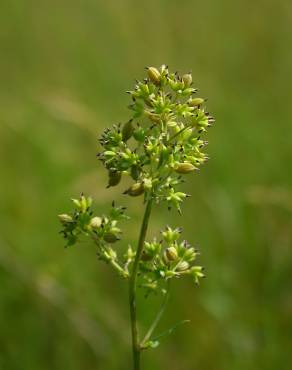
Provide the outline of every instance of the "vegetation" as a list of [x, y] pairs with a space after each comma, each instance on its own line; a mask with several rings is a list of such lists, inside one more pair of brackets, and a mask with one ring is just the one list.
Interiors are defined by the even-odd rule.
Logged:
[[[142, 212], [142, 198], [121, 195], [133, 182], [125, 175], [119, 185], [106, 190], [107, 173], [95, 158], [97, 134], [113, 123], [128, 121], [129, 95], [121, 93], [134, 84], [133, 77], [143, 78], [143, 65], [159, 65], [165, 61], [180, 71], [192, 70], [194, 84], [200, 88], [199, 95], [209, 99], [207, 105], [218, 121], [208, 132], [208, 163], [202, 167], [199, 175], [188, 175], [178, 190], [193, 195], [182, 205], [183, 217], [177, 211], [168, 211], [166, 205], [153, 206], [147, 240], [151, 242], [166, 226], [183, 225], [183, 238], [192, 242], [201, 253], [196, 263], [206, 267], [206, 278], [197, 289], [190, 277], [171, 282], [171, 295], [157, 333], [184, 319], [192, 319], [165, 339], [158, 349], [143, 352], [144, 369], [197, 370], [288, 370], [291, 366], [291, 222], [292, 176], [288, 166], [292, 162], [290, 113], [291, 85], [291, 3], [285, 0], [247, 3], [243, 1], [208, 2], [151, 0], [138, 4], [132, 0], [99, 2], [89, 0], [48, 2], [5, 0], [1, 2], [0, 65], [0, 151], [1, 155], [0, 208], [0, 368], [7, 370], [36, 370], [85, 369], [122, 370], [131, 368], [131, 361], [127, 282], [119, 278], [104, 262], [98, 263], [94, 244], [84, 241], [75, 248], [64, 248], [58, 231], [60, 226], [55, 214], [71, 210], [69, 198], [82, 192], [92, 195], [97, 215], [107, 215], [113, 198], [118, 206], [126, 204], [131, 221], [121, 220], [122, 242], [115, 243], [119, 254], [123, 245], [136, 247]], [[145, 289], [137, 289], [139, 331], [144, 334], [160, 306], [162, 297], [154, 293], [145, 301]]]

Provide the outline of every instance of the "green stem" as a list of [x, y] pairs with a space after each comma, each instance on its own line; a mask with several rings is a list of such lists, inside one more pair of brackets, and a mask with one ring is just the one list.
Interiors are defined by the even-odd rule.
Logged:
[[164, 299], [158, 312], [152, 324], [146, 334], [141, 343], [141, 348], [145, 347], [145, 346], [147, 342], [151, 337], [159, 322], [164, 312], [169, 299], [170, 291], [169, 287], [170, 283], [170, 280], [168, 280], [167, 291], [165, 295]]
[[132, 341], [133, 363], [133, 370], [140, 370], [140, 358], [141, 348], [139, 343], [139, 339], [137, 323], [136, 298], [136, 288], [137, 276], [139, 264], [143, 250], [145, 240], [152, 206], [152, 198], [147, 202], [142, 223], [140, 233], [139, 239], [132, 271], [131, 273], [129, 285], [129, 297], [130, 313], [131, 325]]

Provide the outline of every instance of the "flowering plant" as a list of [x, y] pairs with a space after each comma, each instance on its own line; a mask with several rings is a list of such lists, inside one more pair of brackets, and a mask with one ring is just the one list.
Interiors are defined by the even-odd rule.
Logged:
[[[143, 350], [154, 348], [159, 344], [158, 337], [152, 337], [165, 308], [169, 294], [170, 281], [184, 276], [191, 276], [196, 284], [204, 276], [202, 267], [196, 264], [198, 253], [186, 240], [181, 240], [182, 229], [167, 226], [161, 233], [161, 237], [146, 241], [146, 237], [152, 206], [161, 203], [166, 203], [170, 211], [173, 207], [181, 214], [181, 204], [190, 195], [178, 190], [180, 184], [185, 181], [185, 176], [195, 172], [209, 158], [202, 150], [207, 143], [201, 137], [215, 120], [205, 109], [205, 100], [195, 95], [197, 91], [192, 85], [192, 76], [189, 72], [181, 77], [178, 73], [170, 73], [167, 66], [163, 65], [158, 69], [154, 67], [147, 68], [147, 77], [142, 81], [137, 81], [134, 91], [129, 91], [132, 101], [129, 107], [132, 113], [131, 119], [123, 125], [119, 124], [105, 130], [100, 139], [101, 150], [97, 155], [108, 173], [108, 188], [116, 186], [127, 176], [133, 180], [131, 186], [124, 190], [124, 194], [133, 197], [143, 197], [145, 209], [136, 250], [129, 246], [125, 254], [120, 255], [115, 247], [121, 236], [120, 221], [129, 218], [125, 213], [125, 207], [119, 207], [113, 202], [108, 215], [94, 216], [91, 207], [92, 199], [82, 194], [80, 198], [72, 200], [75, 208], [72, 214], [63, 214], [59, 215], [63, 229], [61, 231], [69, 246], [77, 243], [81, 236], [90, 237], [95, 244], [99, 258], [112, 266], [121, 277], [128, 281], [134, 370], [140, 370], [140, 355]], [[164, 298], [161, 308], [145, 336], [141, 339], [138, 332], [136, 304], [137, 281], [138, 277], [147, 295], [155, 291], [161, 292]]]

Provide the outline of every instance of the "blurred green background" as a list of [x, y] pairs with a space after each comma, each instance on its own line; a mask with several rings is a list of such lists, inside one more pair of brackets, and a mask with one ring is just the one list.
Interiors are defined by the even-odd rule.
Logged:
[[[123, 92], [132, 88], [135, 78], [143, 78], [145, 66], [168, 64], [171, 70], [191, 71], [201, 95], [208, 98], [208, 108], [216, 118], [216, 124], [208, 133], [210, 160], [199, 174], [188, 178], [187, 190], [194, 195], [184, 206], [181, 217], [161, 207], [154, 212], [151, 227], [153, 234], [166, 224], [183, 226], [187, 239], [199, 246], [201, 253], [200, 261], [206, 268], [207, 277], [198, 289], [189, 281], [174, 283], [169, 309], [159, 328], [163, 330], [181, 319], [191, 319], [191, 323], [180, 328], [157, 349], [144, 354], [144, 369], [159, 370], [282, 370], [291, 369], [292, 337], [291, 251], [292, 241], [292, 133], [290, 116], [292, 95], [292, 31], [292, 3], [287, 0], [230, 1], [196, 1], [150, 0], [143, 2], [128, 0], [61, 0], [41, 1], [2, 0], [0, 7], [0, 196], [0, 370], [47, 370], [72, 369], [130, 370], [131, 364], [126, 284], [116, 277], [108, 267], [98, 263], [93, 246], [84, 244], [65, 251], [56, 214], [70, 210], [69, 198], [83, 192], [94, 195], [97, 212], [105, 212], [114, 197], [120, 204], [129, 204], [129, 213], [133, 218], [123, 243], [134, 242], [137, 237], [142, 208], [140, 200], [133, 201], [121, 195], [123, 187], [110, 191], [105, 189], [106, 175], [95, 157], [98, 136], [104, 127], [128, 119], [129, 113], [126, 108], [130, 98]], [[159, 298], [141, 299], [138, 304], [141, 325], [144, 329], [156, 310]]]

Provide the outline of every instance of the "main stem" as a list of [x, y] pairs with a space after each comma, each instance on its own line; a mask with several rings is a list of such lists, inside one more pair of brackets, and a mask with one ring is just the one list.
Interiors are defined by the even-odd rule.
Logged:
[[132, 271], [130, 278], [129, 287], [129, 296], [130, 314], [131, 324], [132, 342], [133, 364], [134, 365], [133, 370], [140, 370], [140, 356], [141, 350], [139, 340], [138, 330], [137, 323], [136, 298], [136, 289], [137, 275], [139, 264], [143, 250], [146, 235], [152, 206], [152, 198], [147, 202], [142, 223], [140, 231], [139, 239]]

